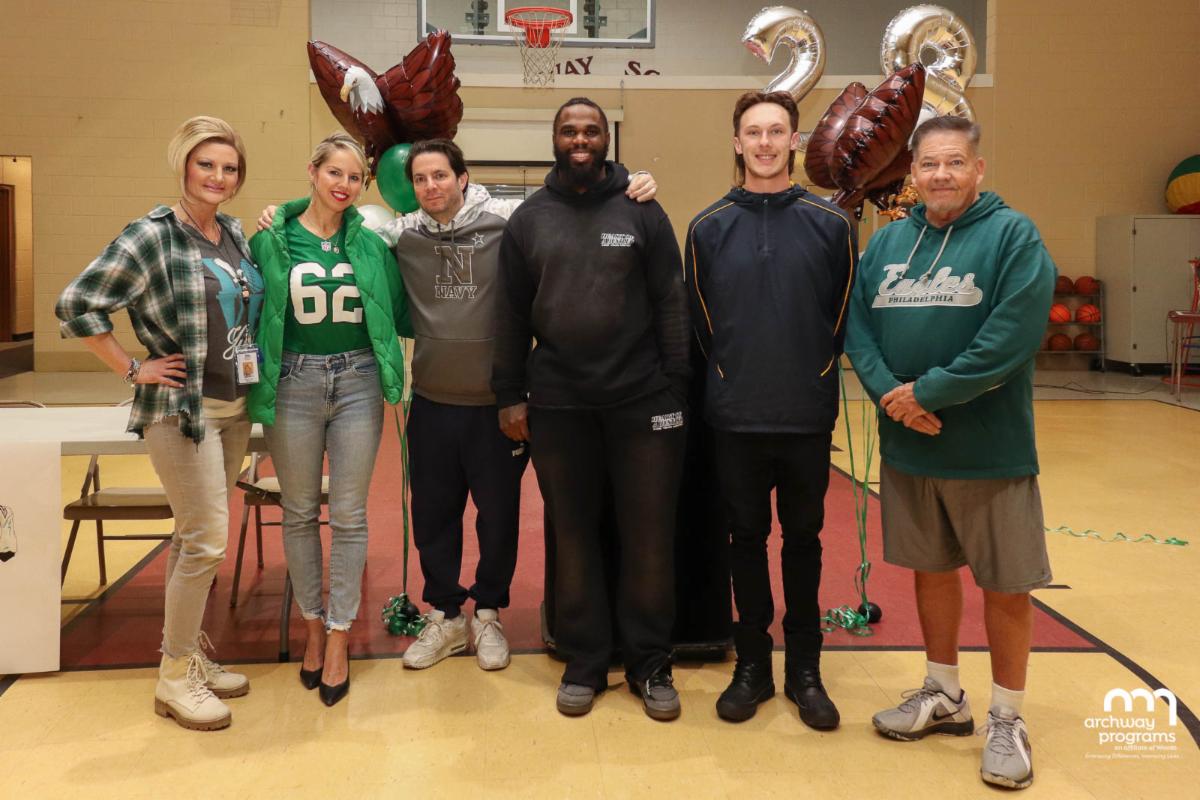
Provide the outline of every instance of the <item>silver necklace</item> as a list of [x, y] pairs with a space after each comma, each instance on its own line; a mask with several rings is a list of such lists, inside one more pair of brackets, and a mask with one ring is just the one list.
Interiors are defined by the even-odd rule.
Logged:
[[181, 197], [179, 204], [193, 227], [210, 243], [215, 247], [219, 247], [221, 231], [219, 223], [217, 227], [217, 236], [215, 240], [206, 233], [187, 208]]

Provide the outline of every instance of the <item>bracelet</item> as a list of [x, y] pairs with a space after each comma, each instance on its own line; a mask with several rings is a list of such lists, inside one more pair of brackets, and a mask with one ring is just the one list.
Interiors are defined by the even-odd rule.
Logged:
[[135, 384], [137, 379], [142, 362], [135, 358], [131, 358], [130, 364], [123, 378], [124, 382], [129, 385]]

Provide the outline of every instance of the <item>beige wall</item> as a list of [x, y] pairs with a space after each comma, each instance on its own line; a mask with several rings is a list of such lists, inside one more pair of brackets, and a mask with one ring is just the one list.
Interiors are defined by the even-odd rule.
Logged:
[[15, 283], [13, 295], [13, 306], [12, 333], [25, 335], [34, 331], [33, 235], [31, 161], [29, 157], [4, 155], [0, 157], [0, 183], [14, 186], [15, 248]]
[[1068, 275], [1090, 274], [1094, 269], [1095, 216], [1129, 213], [1169, 214], [1162, 196], [1168, 174], [1181, 159], [1200, 151], [1200, 111], [1194, 77], [1200, 73], [1200, 4], [1193, 0], [1157, 0], [1151, 3], [1131, 4], [1114, 0], [994, 0], [994, 123], [986, 134], [992, 141], [991, 183], [1011, 205], [1029, 214], [1038, 224], [1061, 271]]
[[[0, 152], [29, 155], [33, 164], [34, 309], [35, 359], [38, 370], [101, 368], [77, 341], [61, 341], [53, 311], [58, 292], [132, 219], [178, 197], [178, 183], [165, 164], [166, 142], [184, 118], [207, 113], [228, 119], [242, 133], [250, 156], [247, 187], [225, 210], [246, 218], [268, 201], [299, 193], [305, 186], [302, 167], [308, 148], [309, 109], [307, 56], [308, 6], [304, 0], [213, 0], [209, 2], [137, 2], [133, 0], [93, 3], [53, 0], [0, 2]], [[123, 342], [135, 347], [126, 314], [114, 316]]]
[[[228, 211], [249, 220], [263, 204], [299, 195], [308, 188], [303, 166], [312, 145], [336, 126], [309, 79], [304, 45], [308, 32], [308, 4], [300, 0], [226, 0], [201, 4], [114, 0], [105, 4], [0, 0], [0, 152], [33, 156], [35, 347], [38, 369], [94, 369], [97, 363], [75, 342], [61, 342], [52, 306], [60, 290], [131, 219], [177, 196], [177, 183], [165, 166], [164, 145], [181, 120], [201, 112], [228, 118], [245, 136], [250, 158], [249, 182]], [[1132, 212], [1163, 213], [1162, 187], [1173, 164], [1199, 149], [1200, 104], [1196, 104], [1192, 76], [1200, 73], [1200, 9], [1195, 0], [1157, 0], [1141, 12], [1118, 0], [991, 0], [987, 65], [995, 86], [969, 92], [984, 128], [989, 186], [1035, 219], [1065, 274], [1082, 274], [1093, 269], [1095, 215]], [[652, 169], [661, 184], [661, 199], [681, 235], [692, 216], [726, 190], [730, 181], [729, 116], [737, 90], [595, 90], [589, 93], [606, 107], [625, 107], [621, 158], [632, 167]], [[468, 106], [556, 106], [570, 94], [565, 90], [467, 89], [462, 92]], [[802, 102], [802, 127], [811, 128], [836, 92], [819, 89]], [[119, 330], [129, 331], [124, 315], [119, 315]], [[363, 202], [380, 202], [373, 189]]]

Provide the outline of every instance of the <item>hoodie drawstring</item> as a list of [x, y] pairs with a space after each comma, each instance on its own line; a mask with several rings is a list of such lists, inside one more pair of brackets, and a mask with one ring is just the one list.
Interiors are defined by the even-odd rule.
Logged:
[[[942, 243], [933, 261], [926, 271], [917, 279], [916, 283], [926, 280], [933, 272], [943, 254], [953, 230], [954, 225], [950, 225], [947, 230]], [[905, 263], [905, 272], [911, 265], [911, 261], [917, 250], [922, 240], [925, 233], [929, 227], [924, 225], [915, 245], [909, 255]]]

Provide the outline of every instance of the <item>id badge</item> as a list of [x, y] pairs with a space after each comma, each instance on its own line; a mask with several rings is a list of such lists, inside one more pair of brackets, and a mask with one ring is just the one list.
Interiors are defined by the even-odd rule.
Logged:
[[255, 345], [241, 345], [235, 349], [237, 381], [239, 385], [257, 384], [260, 380], [259, 365], [259, 359], [260, 349]]

